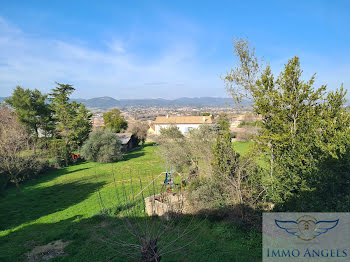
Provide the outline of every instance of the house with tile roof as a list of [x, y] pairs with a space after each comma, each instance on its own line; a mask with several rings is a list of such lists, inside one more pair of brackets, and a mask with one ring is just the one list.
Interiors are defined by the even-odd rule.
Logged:
[[209, 116], [170, 116], [166, 115], [168, 116], [163, 116], [157, 117], [154, 123], [155, 133], [157, 135], [159, 135], [162, 128], [167, 128], [171, 126], [176, 126], [180, 130], [182, 134], [187, 134], [190, 130], [198, 128], [200, 125], [207, 124], [212, 124], [212, 118]]

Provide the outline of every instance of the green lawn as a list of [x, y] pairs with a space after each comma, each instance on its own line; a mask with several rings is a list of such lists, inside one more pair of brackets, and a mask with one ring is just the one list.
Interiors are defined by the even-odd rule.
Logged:
[[[155, 152], [156, 147], [148, 143], [144, 148], [136, 150], [126, 155], [123, 160], [116, 163], [104, 164], [86, 162], [53, 171], [35, 180], [29, 181], [21, 185], [22, 195], [16, 195], [15, 188], [9, 188], [4, 197], [0, 197], [0, 261], [26, 261], [25, 253], [31, 250], [36, 246], [47, 244], [55, 240], [61, 239], [71, 243], [64, 249], [68, 256], [55, 258], [49, 261], [104, 261], [115, 254], [114, 250], [109, 246], [98, 240], [97, 233], [103, 234], [113, 228], [123, 228], [120, 219], [112, 215], [108, 216], [99, 216], [102, 207], [98, 195], [102, 196], [104, 208], [109, 209], [119, 205], [116, 196], [113, 175], [118, 189], [125, 183], [128, 194], [140, 191], [140, 177], [144, 186], [165, 169]], [[180, 251], [176, 254], [164, 256], [162, 261], [261, 261], [261, 234], [254, 229], [244, 230], [231, 222], [219, 222], [212, 220], [204, 220], [200, 231], [193, 233], [199, 237], [184, 251]], [[128, 232], [121, 230], [120, 238], [129, 239]], [[128, 261], [124, 256], [116, 256], [113, 261]], [[161, 186], [163, 176], [157, 181], [157, 186]]]
[[249, 147], [254, 143], [250, 141], [244, 142], [236, 141], [238, 142], [233, 142], [234, 149], [239, 153], [239, 154], [244, 155], [248, 152], [249, 148]]

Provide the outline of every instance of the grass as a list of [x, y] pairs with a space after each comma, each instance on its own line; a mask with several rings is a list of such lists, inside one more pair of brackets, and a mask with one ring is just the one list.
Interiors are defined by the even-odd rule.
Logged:
[[[144, 187], [151, 179], [165, 170], [161, 160], [157, 158], [155, 151], [156, 147], [148, 143], [144, 148], [133, 151], [126, 155], [123, 161], [105, 164], [86, 162], [53, 171], [35, 180], [27, 181], [21, 185], [22, 195], [16, 195], [16, 188], [9, 188], [4, 197], [0, 197], [0, 262], [26, 261], [25, 253], [31, 250], [36, 246], [47, 244], [52, 241], [60, 239], [71, 242], [64, 250], [69, 255], [65, 257], [56, 257], [51, 261], [103, 261], [116, 254], [114, 250], [97, 239], [96, 232], [103, 234], [107, 232], [109, 227], [122, 228], [122, 221], [114, 216], [99, 216], [102, 207], [99, 198], [99, 193], [103, 200], [104, 208], [109, 209], [118, 206], [113, 178], [113, 172], [118, 189], [123, 183], [130, 185], [131, 178], [135, 186], [134, 191], [140, 191], [136, 188], [141, 178]], [[254, 229], [244, 230], [234, 223], [227, 221], [206, 220], [201, 227], [201, 231], [196, 242], [184, 251], [180, 251], [176, 254], [163, 257], [162, 261], [261, 261], [261, 234]], [[116, 256], [113, 261], [128, 261], [124, 256]], [[125, 239], [130, 237], [124, 229], [119, 237]], [[131, 186], [126, 187], [127, 193], [131, 194]], [[162, 184], [163, 177], [158, 178], [158, 185]], [[239, 146], [244, 150], [244, 145]]]
[[[255, 143], [251, 141], [235, 141], [237, 142], [233, 142], [233, 146], [236, 151], [243, 156], [247, 154], [253, 145]], [[264, 169], [268, 169], [269, 168], [269, 164], [268, 159], [264, 158], [262, 154], [256, 161], [256, 162], [260, 167]]]
[[244, 155], [249, 151], [249, 147], [254, 144], [252, 143], [254, 142], [248, 141], [247, 142], [241, 141], [235, 141], [237, 142], [233, 142], [233, 146], [234, 148], [239, 154]]

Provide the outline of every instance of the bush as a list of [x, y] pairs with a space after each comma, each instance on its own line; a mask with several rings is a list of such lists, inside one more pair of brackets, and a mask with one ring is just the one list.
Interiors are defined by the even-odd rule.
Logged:
[[81, 155], [87, 160], [95, 162], [101, 162], [106, 163], [116, 161], [121, 159], [122, 155], [121, 151], [122, 147], [120, 142], [118, 138], [115, 133], [108, 129], [103, 130], [99, 129], [90, 133], [88, 140], [84, 143], [81, 149]]
[[30, 179], [37, 178], [41, 174], [48, 171], [50, 168], [49, 162], [40, 160], [35, 156], [20, 156], [16, 157], [13, 157], [11, 162], [7, 163], [6, 167], [0, 165], [0, 195], [3, 194], [8, 183], [9, 182], [15, 183], [19, 192], [20, 192], [19, 183]]
[[67, 166], [72, 163], [71, 153], [69, 149], [66, 145], [64, 140], [65, 139], [53, 137], [55, 138], [52, 138], [49, 144], [49, 148], [51, 155], [51, 156], [55, 158], [55, 161], [54, 166], [58, 168], [65, 166]]
[[19, 176], [21, 181], [23, 181], [38, 177], [41, 174], [49, 170], [50, 166], [48, 161], [43, 161], [39, 160], [36, 156], [30, 156], [26, 157], [22, 157], [21, 160], [22, 162], [25, 167]]
[[201, 178], [197, 178], [193, 179], [189, 185], [189, 195], [192, 208], [198, 208], [198, 210], [204, 209], [205, 210], [216, 210], [222, 208], [226, 206], [226, 198], [225, 193], [220, 183], [213, 179], [208, 177]]

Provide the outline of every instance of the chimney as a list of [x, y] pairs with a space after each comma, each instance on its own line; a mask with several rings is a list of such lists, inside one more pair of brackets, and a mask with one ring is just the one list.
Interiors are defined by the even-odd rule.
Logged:
[[205, 123], [206, 119], [204, 115], [203, 118], [203, 123]]

